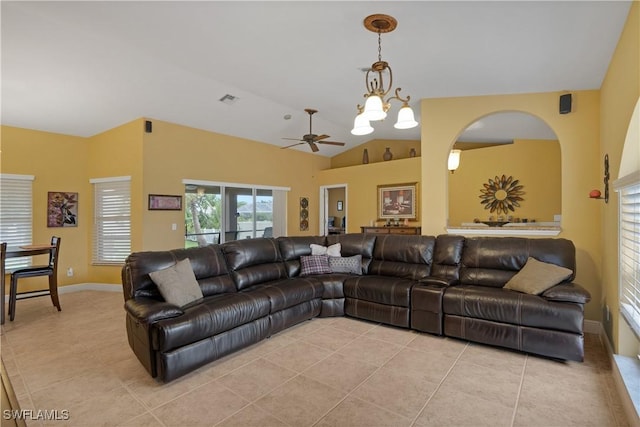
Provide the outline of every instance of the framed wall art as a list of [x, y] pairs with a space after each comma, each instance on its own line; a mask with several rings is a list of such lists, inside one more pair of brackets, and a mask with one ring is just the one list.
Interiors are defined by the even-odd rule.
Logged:
[[148, 207], [149, 210], [182, 210], [182, 196], [178, 195], [167, 195], [149, 194]]
[[337, 211], [343, 211], [343, 202], [342, 200], [338, 200], [337, 203]]
[[78, 213], [78, 192], [48, 192], [47, 207], [47, 227], [77, 227]]
[[309, 227], [309, 197], [300, 197], [300, 218], [299, 231], [308, 231]]
[[397, 219], [401, 219], [416, 220], [418, 214], [417, 207], [418, 203], [417, 194], [417, 182], [410, 183], [383, 185], [378, 186], [378, 220]]

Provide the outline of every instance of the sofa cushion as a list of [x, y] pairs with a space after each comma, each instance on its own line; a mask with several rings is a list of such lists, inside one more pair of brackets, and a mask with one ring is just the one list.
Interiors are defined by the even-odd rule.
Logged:
[[245, 291], [251, 293], [255, 291], [268, 296], [270, 303], [270, 313], [275, 313], [281, 310], [315, 299], [321, 298], [323, 294], [323, 285], [319, 282], [310, 278], [297, 277], [295, 278], [290, 278], [251, 287]]
[[349, 274], [362, 275], [362, 255], [355, 255], [350, 257], [329, 257], [328, 260], [330, 269], [332, 273], [344, 273]]
[[377, 237], [374, 248], [373, 257], [369, 270], [369, 274], [397, 277], [414, 280], [419, 280], [429, 276], [431, 271], [431, 267], [435, 242], [435, 238], [431, 236], [407, 235], [382, 235]]
[[280, 236], [277, 239], [281, 256], [285, 264], [288, 276], [291, 277], [298, 276], [300, 272], [300, 256], [311, 255], [311, 244], [316, 244], [325, 246], [326, 242], [325, 236]]
[[573, 274], [572, 270], [549, 263], [540, 262], [534, 258], [530, 257], [524, 267], [505, 284], [504, 288], [535, 295], [538, 295], [555, 285], [569, 278]]
[[281, 259], [277, 241], [272, 238], [257, 238], [251, 239], [238, 240], [225, 243], [221, 246], [234, 281], [238, 290], [250, 287], [254, 285], [275, 280], [283, 279], [287, 277], [285, 266]]
[[311, 251], [311, 255], [326, 255], [332, 257], [341, 257], [341, 243], [336, 243], [328, 246], [324, 246], [315, 244], [310, 244]]
[[179, 307], [183, 307], [192, 302], [204, 298], [188, 258], [178, 262], [170, 267], [150, 273], [150, 277], [157, 286], [165, 301]]
[[209, 245], [202, 247], [186, 248], [167, 251], [149, 251], [132, 253], [128, 257], [122, 270], [122, 279], [125, 297], [148, 297], [160, 300], [161, 296], [156, 285], [151, 279], [148, 273], [167, 268], [173, 265], [178, 261], [189, 258], [195, 276], [205, 297], [228, 292], [236, 292], [236, 287], [228, 273], [226, 262], [219, 245]]
[[394, 306], [409, 307], [411, 288], [418, 282], [408, 279], [379, 276], [358, 276], [347, 278], [344, 283], [344, 295], [348, 298], [373, 302], [381, 304]]
[[[540, 261], [550, 263], [567, 268], [575, 272], [575, 247], [570, 240], [559, 238], [548, 238], [534, 239], [514, 237], [479, 237], [465, 239], [460, 272], [460, 283], [463, 284], [488, 286], [502, 288], [526, 263], [530, 256]], [[574, 273], [567, 279], [571, 281], [574, 277]]]
[[305, 276], [331, 273], [331, 269], [329, 267], [328, 257], [324, 255], [310, 255], [308, 256], [303, 256], [300, 258], [301, 266], [300, 277]]
[[367, 274], [371, 260], [376, 239], [376, 234], [350, 233], [348, 234], [344, 234], [330, 235], [326, 236], [327, 244], [329, 245], [337, 243], [341, 243], [341, 256], [346, 257], [360, 254], [362, 257], [363, 274]]
[[155, 349], [163, 352], [208, 338], [263, 317], [268, 316], [271, 306], [269, 298], [266, 294], [256, 291], [223, 294], [205, 298], [202, 302], [186, 308], [183, 315], [176, 317], [159, 321], [151, 325], [152, 344]]
[[443, 300], [443, 310], [444, 314], [481, 319], [516, 325], [550, 329], [582, 334], [583, 322], [583, 304], [569, 304], [562, 302], [549, 301], [542, 297], [504, 289], [472, 285], [458, 285], [446, 288]]

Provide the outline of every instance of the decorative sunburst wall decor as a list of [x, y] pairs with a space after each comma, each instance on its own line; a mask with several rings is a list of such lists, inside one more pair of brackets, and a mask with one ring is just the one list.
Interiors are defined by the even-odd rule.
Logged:
[[490, 210], [491, 213], [495, 212], [499, 214], [502, 213], [507, 214], [514, 211], [516, 207], [520, 207], [519, 202], [524, 200], [521, 196], [526, 193], [522, 191], [524, 186], [511, 176], [507, 177], [503, 174], [500, 178], [496, 175], [494, 179], [489, 179], [488, 182], [483, 184], [484, 188], [480, 190], [481, 193], [480, 198], [484, 208]]

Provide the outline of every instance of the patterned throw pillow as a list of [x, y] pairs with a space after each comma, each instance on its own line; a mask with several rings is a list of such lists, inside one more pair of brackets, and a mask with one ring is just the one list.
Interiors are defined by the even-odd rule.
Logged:
[[328, 261], [329, 263], [329, 267], [333, 273], [345, 273], [349, 274], [362, 275], [362, 255], [356, 255], [349, 257], [329, 257]]
[[327, 247], [325, 246], [314, 244], [310, 244], [311, 251], [311, 255], [326, 255], [330, 257], [341, 257], [341, 243], [337, 243]]
[[328, 262], [328, 257], [325, 255], [312, 255], [310, 256], [301, 256], [300, 260], [301, 264], [301, 269], [300, 276], [304, 276], [322, 274], [326, 274], [331, 273]]

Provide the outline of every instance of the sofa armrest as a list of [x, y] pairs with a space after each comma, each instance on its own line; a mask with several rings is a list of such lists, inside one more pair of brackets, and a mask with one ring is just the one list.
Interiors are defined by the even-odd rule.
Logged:
[[542, 297], [550, 301], [567, 302], [586, 304], [591, 300], [591, 295], [585, 288], [580, 285], [575, 283], [564, 282], [554, 286], [542, 293]]
[[137, 298], [135, 299], [128, 299], [125, 303], [125, 310], [140, 323], [149, 324], [154, 323], [160, 320], [180, 316], [185, 312], [177, 306], [163, 301], [160, 301], [149, 298]]
[[459, 280], [458, 279], [442, 277], [430, 276], [419, 280], [419, 284], [438, 286], [442, 287], [446, 287], [458, 284]]

